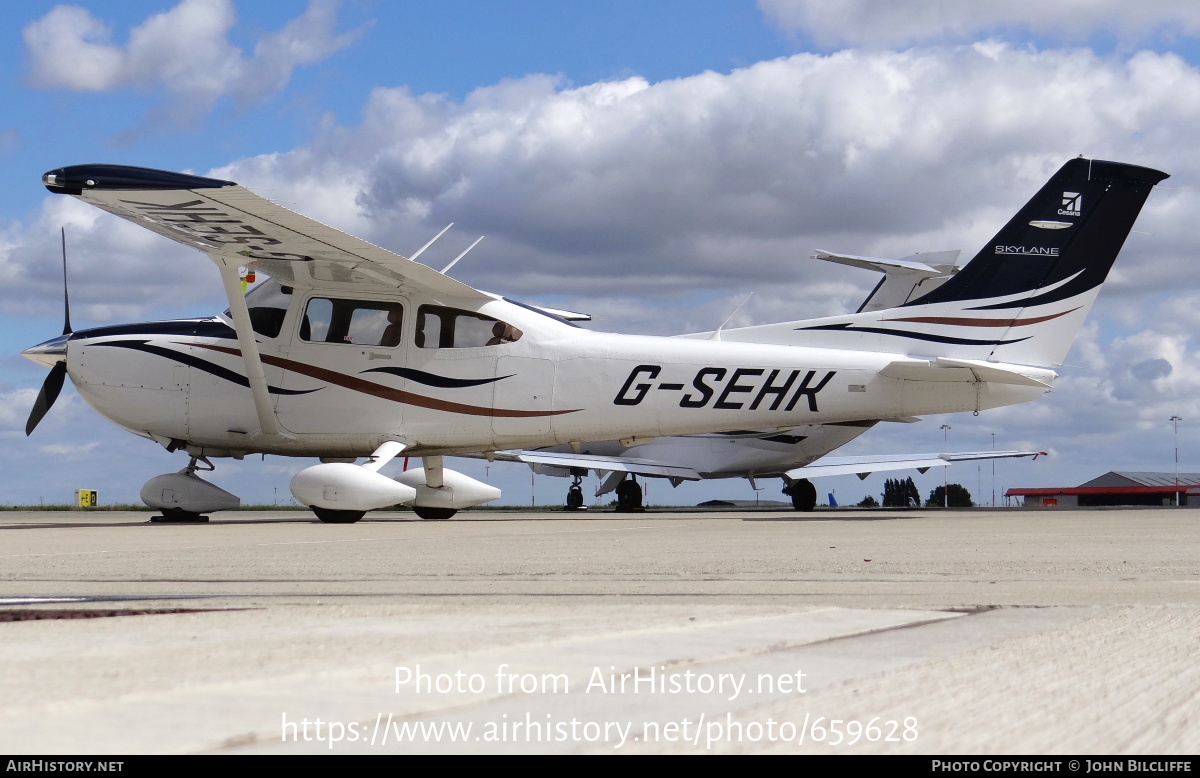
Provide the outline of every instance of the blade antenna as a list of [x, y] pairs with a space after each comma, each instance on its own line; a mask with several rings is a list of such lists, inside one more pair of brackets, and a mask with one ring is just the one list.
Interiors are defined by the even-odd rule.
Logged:
[[469, 247], [443, 268], [440, 272], [444, 275], [469, 252], [483, 240], [485, 236], [481, 236], [475, 241]]
[[67, 335], [72, 334], [72, 330], [69, 317], [69, 297], [68, 292], [67, 269], [65, 234], [65, 226], [60, 227], [62, 247], [63, 278], [64, 296], [64, 326], [63, 335]]
[[734, 309], [714, 332], [710, 335], [709, 340], [721, 341], [720, 334], [725, 325], [729, 322], [738, 311], [752, 296], [754, 292], [750, 292], [742, 299]]
[[424, 245], [408, 258], [415, 261], [419, 256], [435, 242], [447, 231], [455, 224], [452, 222], [445, 227]]

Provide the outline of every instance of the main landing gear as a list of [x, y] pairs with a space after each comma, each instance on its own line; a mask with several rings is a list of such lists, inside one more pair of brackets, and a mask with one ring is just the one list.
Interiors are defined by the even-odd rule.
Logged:
[[794, 509], [798, 511], [809, 512], [814, 510], [817, 500], [817, 492], [815, 486], [807, 479], [799, 479], [786, 484], [782, 490], [783, 494], [790, 496]]

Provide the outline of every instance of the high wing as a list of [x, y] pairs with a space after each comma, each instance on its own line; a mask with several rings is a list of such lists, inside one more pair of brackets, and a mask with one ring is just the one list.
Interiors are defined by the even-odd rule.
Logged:
[[304, 288], [341, 284], [375, 286], [384, 291], [415, 287], [431, 295], [482, 300], [494, 298], [433, 269], [271, 202], [234, 182], [130, 166], [92, 164], [71, 166], [47, 172], [42, 181], [51, 192], [73, 195], [104, 210], [206, 254], [221, 267], [254, 266], [288, 286]]
[[985, 451], [981, 452], [968, 452], [847, 457], [824, 457], [810, 465], [786, 471], [787, 478], [795, 479], [854, 474], [863, 480], [872, 473], [892, 470], [915, 469], [923, 473], [934, 467], [944, 467], [954, 462], [1006, 458], [1036, 457], [1046, 455], [1048, 452], [1018, 451]]

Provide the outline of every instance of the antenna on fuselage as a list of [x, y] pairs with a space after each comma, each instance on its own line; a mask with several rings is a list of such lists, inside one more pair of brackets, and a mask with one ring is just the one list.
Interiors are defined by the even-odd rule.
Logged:
[[443, 268], [440, 272], [444, 275], [469, 252], [484, 239], [485, 236], [481, 236], [475, 241], [469, 247]]
[[423, 246], [414, 253], [409, 259], [414, 261], [419, 256], [443, 235], [447, 231], [452, 227], [454, 223], [450, 223], [438, 233]]
[[738, 311], [752, 296], [754, 292], [750, 292], [742, 299], [734, 309], [714, 332], [710, 335], [709, 340], [720, 340], [720, 334], [725, 325], [729, 322]]

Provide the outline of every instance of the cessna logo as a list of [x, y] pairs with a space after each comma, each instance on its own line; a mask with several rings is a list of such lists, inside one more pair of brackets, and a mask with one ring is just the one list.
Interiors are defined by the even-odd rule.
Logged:
[[785, 411], [792, 411], [802, 397], [807, 399], [808, 410], [817, 412], [817, 395], [835, 375], [835, 371], [827, 371], [821, 379], [814, 384], [817, 374], [815, 370], [794, 370], [738, 368], [731, 371], [721, 367], [705, 367], [698, 370], [688, 389], [683, 383], [654, 382], [663, 369], [657, 365], [640, 365], [632, 370], [614, 400], [615, 405], [639, 405], [651, 390], [682, 393], [677, 405], [684, 408], [698, 408], [709, 407], [734, 410], [746, 408], [753, 410], [768, 406], [770, 411], [776, 411], [786, 399]]
[[1061, 206], [1058, 210], [1058, 215], [1073, 216], [1080, 216], [1082, 208], [1081, 199], [1081, 193], [1075, 192], [1064, 191], [1062, 197], [1062, 202]]
[[1027, 255], [1057, 257], [1059, 256], [1059, 249], [1047, 247], [1032, 247], [1009, 245], [1001, 245], [999, 244], [995, 246], [995, 254], [1018, 255]]

